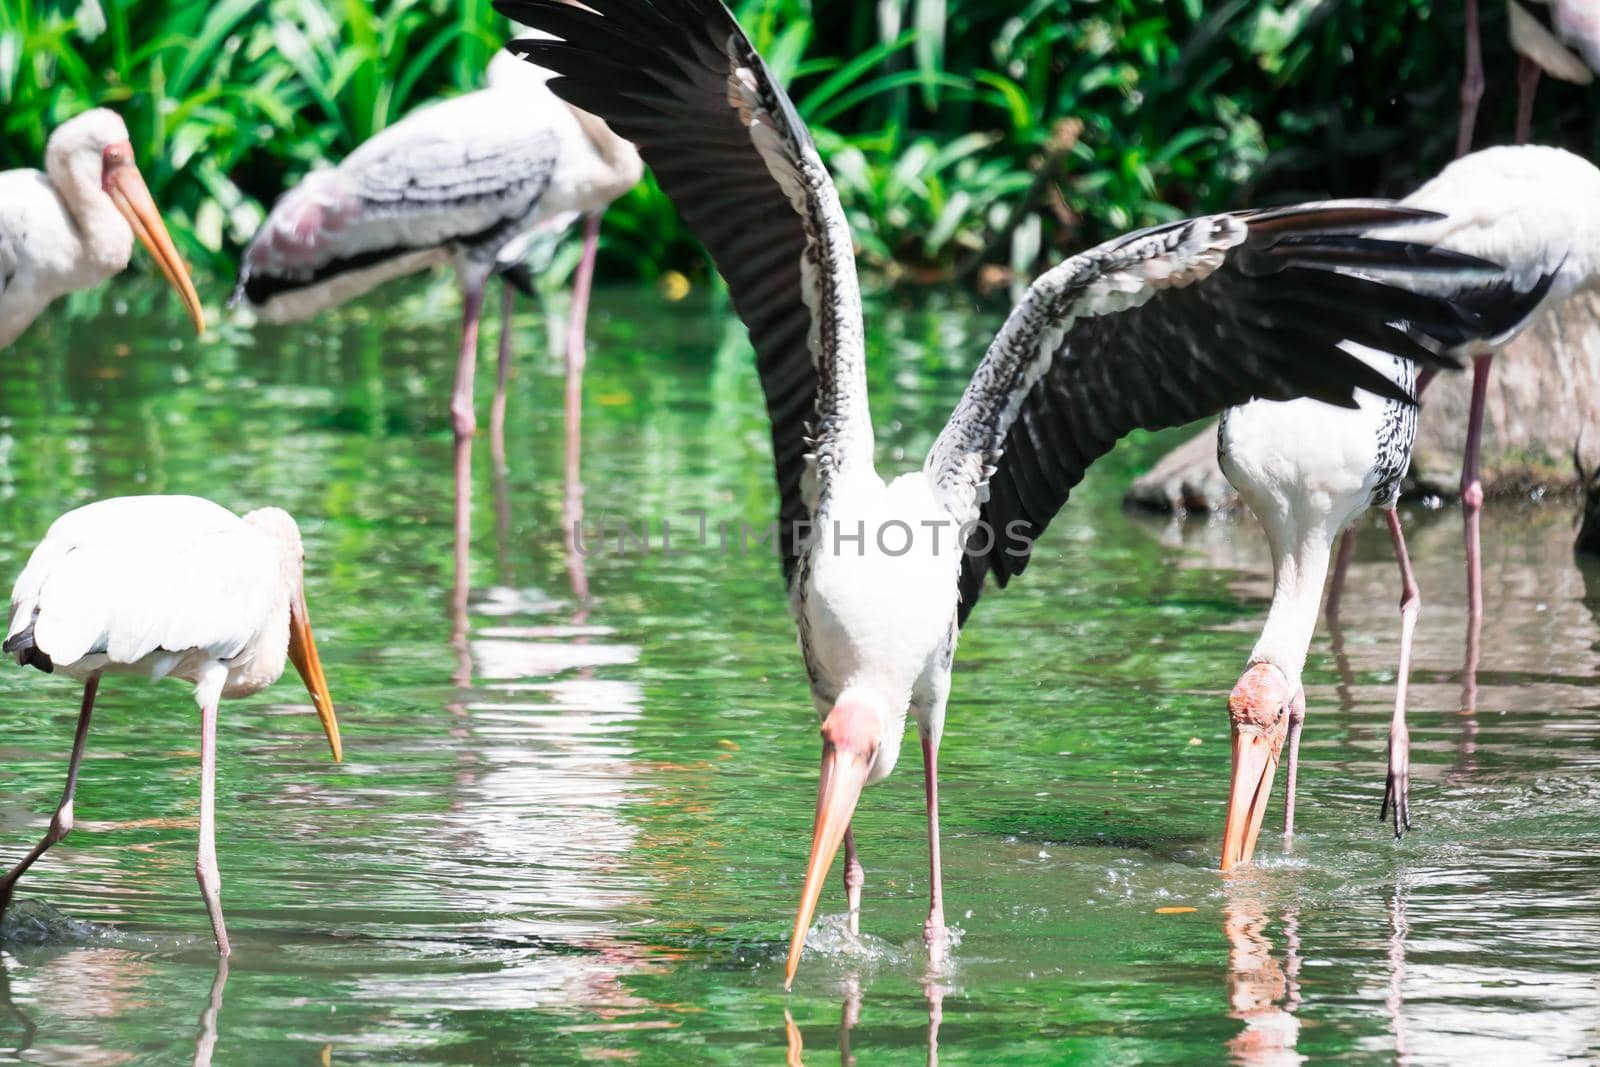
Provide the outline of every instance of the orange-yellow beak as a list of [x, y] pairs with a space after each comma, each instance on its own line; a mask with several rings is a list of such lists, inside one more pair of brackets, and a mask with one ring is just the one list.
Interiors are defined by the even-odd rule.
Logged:
[[297, 593], [291, 607], [288, 655], [306, 686], [322, 724], [336, 762], [342, 761], [342, 747], [339, 729], [333, 705], [309, 621], [303, 593]]
[[[141, 174], [133, 162], [131, 145], [125, 142], [109, 150], [102, 181], [105, 190], [140, 242], [155, 260], [160, 270], [179, 295], [198, 332], [204, 334], [205, 323], [200, 301], [189, 274], [171, 239]], [[109, 162], [112, 151], [120, 162]]]
[[1286, 719], [1264, 728], [1234, 723], [1232, 729], [1232, 772], [1220, 867], [1223, 872], [1251, 860], [1265, 815], [1286, 731]]
[[841, 703], [828, 714], [822, 728], [824, 746], [811, 850], [785, 972], [785, 990], [791, 988], [811, 922], [832, 862], [841, 844], [871, 770], [878, 743], [876, 715], [865, 705]]

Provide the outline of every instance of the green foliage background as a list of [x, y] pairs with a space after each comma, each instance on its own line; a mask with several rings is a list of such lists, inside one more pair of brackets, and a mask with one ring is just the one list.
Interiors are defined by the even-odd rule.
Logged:
[[[799, 103], [840, 185], [866, 261], [891, 279], [944, 280], [993, 261], [1028, 273], [1041, 259], [1131, 227], [1192, 212], [1302, 196], [1402, 193], [1450, 158], [1458, 114], [1462, 16], [1453, 0], [1172, 0], [741, 0], [738, 14]], [[508, 27], [483, 0], [7, 0], [0, 8], [0, 167], [38, 165], [49, 129], [90, 105], [107, 104], [123, 113], [152, 188], [185, 252], [202, 269], [224, 276], [276, 194], [314, 166], [335, 159], [429, 98], [475, 88]], [[703, 257], [664, 198], [647, 180], [609, 213], [604, 269], [613, 277], [704, 271]], [[1479, 123], [1479, 145], [1507, 139], [1513, 121], [1515, 60], [1506, 42], [1503, 7], [1488, 2], [1482, 28], [1489, 87]], [[1600, 144], [1592, 90], [1546, 81], [1540, 91], [1536, 137], [1593, 156]]]

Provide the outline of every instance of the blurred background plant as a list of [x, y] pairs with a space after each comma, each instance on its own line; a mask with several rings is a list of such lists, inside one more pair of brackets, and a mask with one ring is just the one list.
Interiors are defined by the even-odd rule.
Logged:
[[[889, 281], [996, 280], [1122, 230], [1194, 212], [1293, 197], [1401, 193], [1449, 159], [1457, 115], [1462, 13], [1452, 0], [956, 0], [741, 0], [735, 8], [774, 70], [789, 86], [840, 186], [866, 264]], [[200, 269], [224, 277], [276, 194], [313, 167], [335, 159], [429, 98], [474, 88], [507, 29], [486, 0], [7, 0], [0, 7], [0, 167], [38, 165], [49, 129], [100, 102], [119, 109], [178, 242]], [[609, 213], [603, 270], [611, 277], [706, 272], [703, 257], [658, 189], [647, 180]], [[1538, 137], [1593, 156], [1600, 140], [1590, 91], [1547, 80], [1540, 90]], [[1483, 34], [1489, 89], [1480, 123], [1480, 144], [1504, 139], [1510, 129], [1514, 70], [1499, 5], [1485, 4]]]

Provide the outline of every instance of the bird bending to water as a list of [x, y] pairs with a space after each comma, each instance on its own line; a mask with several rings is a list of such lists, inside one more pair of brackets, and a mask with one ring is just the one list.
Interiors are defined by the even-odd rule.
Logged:
[[53, 131], [47, 143], [44, 172], [24, 168], [0, 172], [0, 347], [11, 344], [51, 302], [69, 293], [98, 285], [128, 267], [135, 237], [147, 249], [170, 284], [178, 291], [198, 333], [204, 333], [204, 318], [198, 295], [135, 163], [127, 129], [119, 115], [99, 107], [74, 117]]
[[1131, 430], [1181, 424], [1260, 395], [1280, 399], [1304, 395], [1349, 405], [1353, 385], [1403, 400], [1395, 384], [1336, 346], [1345, 339], [1432, 363], [1446, 362], [1389, 321], [1402, 320], [1446, 345], [1479, 324], [1480, 314], [1462, 301], [1410, 292], [1353, 273], [1358, 267], [1493, 276], [1481, 260], [1361, 235], [1376, 227], [1418, 217], [1382, 201], [1337, 202], [1187, 219], [1130, 234], [1065, 261], [1036, 280], [993, 342], [921, 470], [885, 483], [874, 469], [874, 435], [868, 407], [863, 321], [851, 236], [835, 189], [803, 123], [730, 13], [716, 0], [587, 0], [583, 9], [554, 0], [496, 0], [500, 11], [558, 38], [510, 46], [560, 75], [549, 86], [574, 105], [598, 114], [635, 144], [715, 260], [753, 343], [771, 424], [779, 493], [783, 565], [822, 738], [822, 763], [811, 850], [785, 972], [791, 984], [827, 871], [842, 843], [850, 914], [858, 914], [862, 875], [849, 825], [863, 787], [886, 777], [897, 763], [908, 712], [919, 729], [925, 775], [931, 889], [925, 936], [934, 954], [945, 950], [936, 769], [956, 640], [991, 571], [1002, 585], [1026, 568], [1029, 549], [1091, 464]]
[[[1292, 832], [1299, 729], [1305, 706], [1300, 677], [1315, 623], [1333, 538], [1371, 504], [1383, 508], [1400, 567], [1402, 627], [1396, 698], [1389, 736], [1387, 781], [1380, 816], [1392, 811], [1396, 836], [1409, 827], [1409, 768], [1406, 693], [1411, 637], [1421, 602], [1394, 507], [1417, 429], [1414, 408], [1360, 392], [1358, 409], [1340, 411], [1311, 401], [1253, 403], [1226, 413], [1219, 431], [1219, 457], [1223, 470], [1267, 532], [1275, 570], [1273, 605], [1260, 639], [1230, 699], [1230, 717], [1238, 724], [1257, 716], [1256, 705], [1292, 701], [1284, 833]], [[1391, 234], [1502, 263], [1507, 290], [1500, 311], [1483, 319], [1488, 332], [1464, 338], [1458, 353], [1473, 360], [1474, 385], [1461, 482], [1468, 570], [1469, 627], [1476, 629], [1483, 611], [1479, 523], [1483, 492], [1478, 473], [1483, 417], [1490, 362], [1540, 311], [1600, 281], [1600, 170], [1571, 153], [1543, 146], [1501, 146], [1459, 158], [1401, 203], [1440, 214]], [[1229, 810], [1244, 818], [1257, 791], [1263, 812], [1272, 770], [1263, 749], [1236, 763]], [[1259, 812], [1252, 822], [1233, 821], [1223, 849], [1223, 868], [1250, 860], [1260, 823]], [[1366, 357], [1411, 392], [1421, 393], [1431, 376], [1371, 352]], [[1423, 278], [1413, 284], [1452, 292], [1453, 282]]]
[[[453, 263], [463, 295], [463, 326], [451, 403], [455, 445], [457, 552], [463, 554], [470, 534], [469, 494], [478, 326], [488, 278], [496, 272], [526, 287], [520, 262], [530, 234], [562, 231], [580, 215], [586, 216], [583, 254], [577, 272], [566, 344], [567, 382], [566, 414], [568, 463], [575, 463], [585, 347], [584, 330], [601, 213], [641, 177], [642, 164], [633, 148], [592, 116], [571, 107], [546, 89], [547, 73], [502, 52], [489, 63], [487, 88], [425, 106], [377, 134], [335, 167], [313, 172], [281, 197], [245, 251], [233, 300], [247, 302], [267, 321], [296, 321], [366, 293], [384, 281], [444, 263]], [[509, 365], [512, 291], [504, 290], [497, 387], [491, 410], [491, 441], [497, 463], [502, 462], [505, 391]]]
[[[1525, 5], [1517, 0], [1506, 0], [1509, 39], [1519, 57], [1517, 114], [1514, 135], [1516, 143], [1526, 143], [1531, 137], [1534, 96], [1542, 74], [1580, 85], [1590, 85], [1600, 67], [1600, 0], [1531, 0]], [[1466, 58], [1461, 91], [1462, 110], [1456, 154], [1463, 157], [1471, 150], [1478, 106], [1485, 88], [1480, 39], [1478, 9], [1479, 0], [1466, 0], [1464, 17]]]
[[339, 729], [310, 624], [304, 596], [302, 543], [296, 522], [280, 508], [262, 508], [241, 517], [210, 501], [186, 495], [109, 498], [74, 510], [57, 519], [35, 549], [12, 591], [10, 624], [1, 649], [26, 665], [84, 680], [84, 690], [64, 794], [43, 840], [0, 880], [0, 914], [9, 903], [18, 880], [39, 857], [72, 829], [74, 796], [96, 691], [103, 672], [178, 678], [193, 684], [201, 715], [201, 803], [196, 874], [221, 955], [231, 952], [220, 903], [220, 877], [216, 863], [214, 810], [217, 714], [220, 699], [251, 695], [274, 683], [291, 660], [308, 689], [336, 761], [343, 757]]

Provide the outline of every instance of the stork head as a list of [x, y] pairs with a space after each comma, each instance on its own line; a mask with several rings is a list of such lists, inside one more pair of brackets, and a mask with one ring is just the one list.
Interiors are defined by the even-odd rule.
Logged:
[[1249, 666], [1234, 687], [1228, 701], [1232, 741], [1232, 773], [1220, 868], [1225, 871], [1250, 860], [1258, 838], [1298, 688], [1277, 665], [1260, 661]]
[[309, 693], [325, 732], [335, 761], [342, 760], [342, 745], [337, 720], [311, 627], [304, 592], [304, 551], [300, 533], [294, 519], [283, 509], [267, 506], [244, 515], [244, 521], [260, 530], [279, 547], [281, 554], [280, 578], [288, 605], [288, 657], [294, 665]]
[[[172, 241], [134, 159], [129, 133], [123, 120], [110, 109], [96, 108], [78, 115], [54, 130], [46, 146], [46, 166], [53, 185], [76, 211], [83, 199], [99, 190], [123, 217], [130, 231], [148, 251], [171, 286], [177, 291], [198, 333], [204, 333], [203, 310], [189, 274]], [[124, 235], [116, 253], [115, 270], [125, 266], [132, 242]]]
[[904, 713], [897, 713], [890, 700], [875, 688], [851, 687], [842, 692], [821, 725], [823, 750], [819, 791], [810, 855], [786, 967], [785, 989], [792, 985], [812, 918], [832, 862], [842, 842], [864, 786], [888, 775], [897, 761]]

